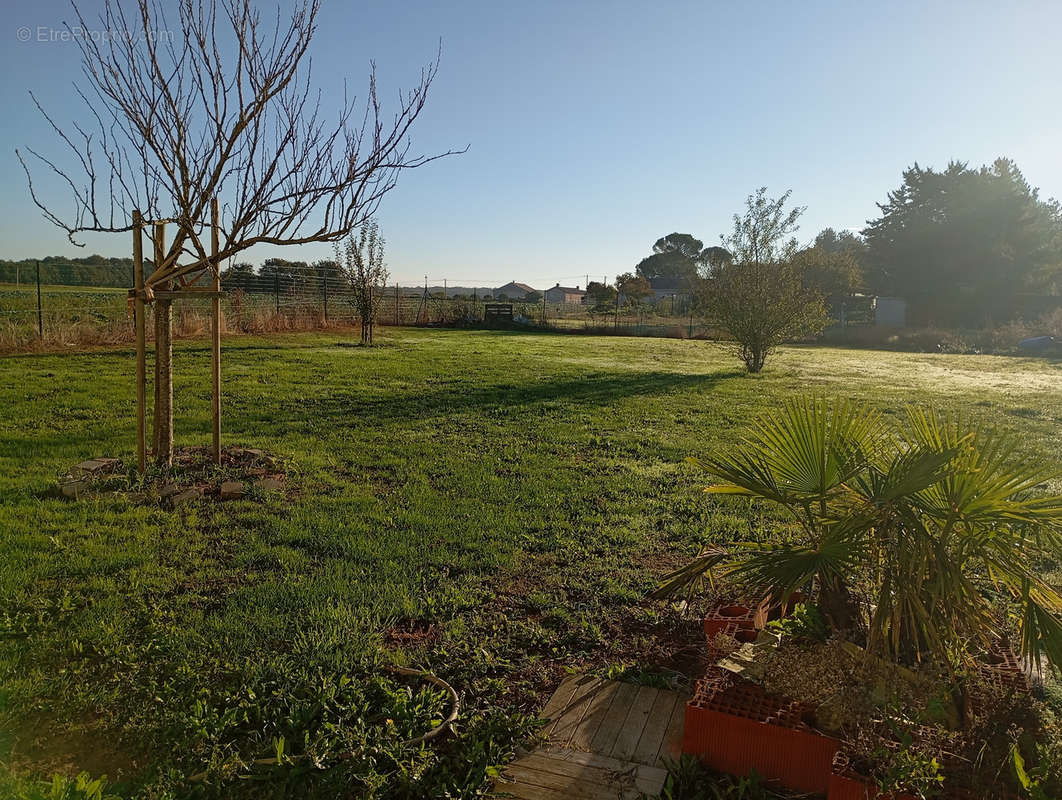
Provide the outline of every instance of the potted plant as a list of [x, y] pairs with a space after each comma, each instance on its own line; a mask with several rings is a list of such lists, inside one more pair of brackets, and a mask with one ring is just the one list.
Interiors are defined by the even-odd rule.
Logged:
[[793, 522], [774, 542], [709, 548], [689, 565], [666, 577], [657, 595], [687, 591], [723, 574], [747, 595], [767, 597], [775, 604], [789, 604], [794, 593], [801, 592], [822, 616], [828, 636], [857, 649], [863, 656], [933, 677], [942, 685], [961, 687], [960, 674], [983, 663], [1010, 627], [1016, 628], [1020, 655], [1028, 664], [1062, 666], [1062, 594], [1046, 581], [1037, 566], [1062, 548], [1062, 496], [1044, 494], [1042, 487], [1059, 472], [1042, 461], [1023, 454], [1014, 437], [984, 428], [966, 428], [960, 421], [923, 409], [910, 409], [903, 423], [892, 423], [864, 405], [798, 398], [758, 420], [740, 447], [692, 461], [715, 479], [707, 493], [751, 497], [782, 507]]

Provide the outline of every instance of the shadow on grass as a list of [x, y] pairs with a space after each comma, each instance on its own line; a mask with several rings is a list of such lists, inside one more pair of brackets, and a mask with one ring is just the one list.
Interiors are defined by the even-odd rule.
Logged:
[[[403, 420], [471, 412], [502, 412], [506, 409], [521, 409], [556, 402], [579, 405], [603, 405], [627, 398], [704, 390], [728, 379], [742, 376], [740, 369], [706, 374], [682, 374], [666, 372], [589, 373], [582, 377], [545, 379], [540, 381], [478, 385], [457, 381], [442, 387], [410, 390], [406, 392], [369, 396], [355, 390], [302, 398], [284, 404], [286, 410], [297, 410], [300, 421], [334, 420], [339, 425], [348, 420]], [[278, 423], [294, 420], [287, 414], [275, 413], [272, 418]]]
[[[404, 391], [379, 394], [351, 390], [329, 393], [327, 386], [317, 387], [318, 394], [297, 391], [308, 388], [292, 385], [283, 400], [252, 402], [249, 409], [237, 414], [224, 414], [227, 435], [238, 438], [268, 430], [270, 438], [303, 432], [325, 425], [338, 428], [478, 412], [492, 416], [504, 416], [507, 409], [524, 415], [535, 406], [558, 402], [570, 405], [604, 405], [632, 397], [644, 397], [706, 390], [727, 379], [743, 377], [744, 373], [737, 369], [705, 374], [685, 374], [666, 372], [597, 372], [578, 377], [554, 378], [516, 383], [473, 384], [458, 378], [441, 387], [417, 386]], [[0, 457], [21, 458], [62, 453], [76, 459], [80, 455], [101, 455], [132, 446], [135, 425], [130, 406], [127, 426], [116, 421], [105, 425], [94, 424], [82, 430], [49, 431], [46, 435], [7, 436], [0, 440]], [[206, 416], [191, 418], [183, 414], [180, 396], [176, 397], [178, 437], [209, 434], [212, 425]]]

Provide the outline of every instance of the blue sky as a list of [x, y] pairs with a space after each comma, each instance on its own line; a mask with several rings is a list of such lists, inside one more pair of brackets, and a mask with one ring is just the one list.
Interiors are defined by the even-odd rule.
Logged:
[[[792, 188], [794, 201], [807, 207], [799, 236], [810, 240], [821, 227], [861, 228], [910, 163], [941, 166], [954, 157], [979, 165], [1003, 154], [1012, 157], [1045, 196], [1062, 197], [1062, 62], [1057, 37], [1062, 27], [1062, 3], [937, 2], [593, 2], [589, 0], [367, 3], [326, 0], [313, 52], [313, 72], [328, 98], [340, 90], [344, 76], [360, 92], [373, 58], [384, 94], [414, 84], [442, 38], [442, 66], [426, 110], [414, 130], [414, 149], [427, 152], [470, 146], [468, 152], [405, 174], [380, 211], [392, 276], [402, 281], [499, 285], [513, 278], [537, 286], [578, 283], [631, 270], [658, 237], [677, 229], [715, 244], [748, 193], [765, 184], [773, 195]], [[31, 205], [14, 149], [29, 142], [55, 155], [63, 152], [27, 97], [31, 88], [60, 120], [80, 116], [70, 85], [79, 75], [76, 45], [38, 40], [36, 31], [72, 19], [67, 3], [40, 0], [6, 8], [7, 41], [0, 51], [4, 124], [0, 135], [0, 258], [87, 254], [128, 255], [127, 236], [93, 236], [80, 252]], [[329, 256], [328, 245], [316, 247], [255, 249], [249, 261], [274, 256], [307, 260]], [[22, 25], [35, 30], [29, 42], [17, 41]]]

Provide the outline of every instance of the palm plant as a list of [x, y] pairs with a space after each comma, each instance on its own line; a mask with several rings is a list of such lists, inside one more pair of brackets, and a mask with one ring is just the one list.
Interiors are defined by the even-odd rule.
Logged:
[[1014, 437], [986, 428], [965, 429], [961, 421], [930, 411], [910, 409], [905, 424], [892, 424], [864, 405], [799, 398], [760, 419], [736, 451], [691, 461], [719, 480], [705, 491], [759, 498], [785, 507], [795, 523], [773, 544], [738, 544], [732, 552], [712, 547], [688, 565], [666, 577], [657, 597], [692, 589], [721, 570], [751, 590], [781, 602], [798, 590], [811, 592], [832, 629], [866, 641], [867, 649], [897, 661], [918, 661], [929, 655], [950, 666], [978, 647], [987, 647], [1001, 632], [992, 604], [1003, 598], [1019, 621], [1022, 655], [1038, 667], [1043, 657], [1056, 668], [1062, 666], [1062, 595], [1039, 574], [1038, 565], [1062, 552], [1062, 496], [1044, 494], [1041, 486], [1059, 473], [1039, 460], [1020, 454]]

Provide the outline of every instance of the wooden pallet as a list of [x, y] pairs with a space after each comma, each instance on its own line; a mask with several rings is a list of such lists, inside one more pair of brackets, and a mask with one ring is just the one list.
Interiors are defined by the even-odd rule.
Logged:
[[686, 697], [677, 692], [581, 676], [572, 676], [565, 680], [547, 703], [540, 716], [550, 721], [546, 729], [547, 744], [509, 764], [495, 784], [494, 797], [512, 797], [524, 800], [633, 800], [643, 795], [657, 795], [662, 788], [666, 775], [663, 759], [678, 757], [681, 749]]

